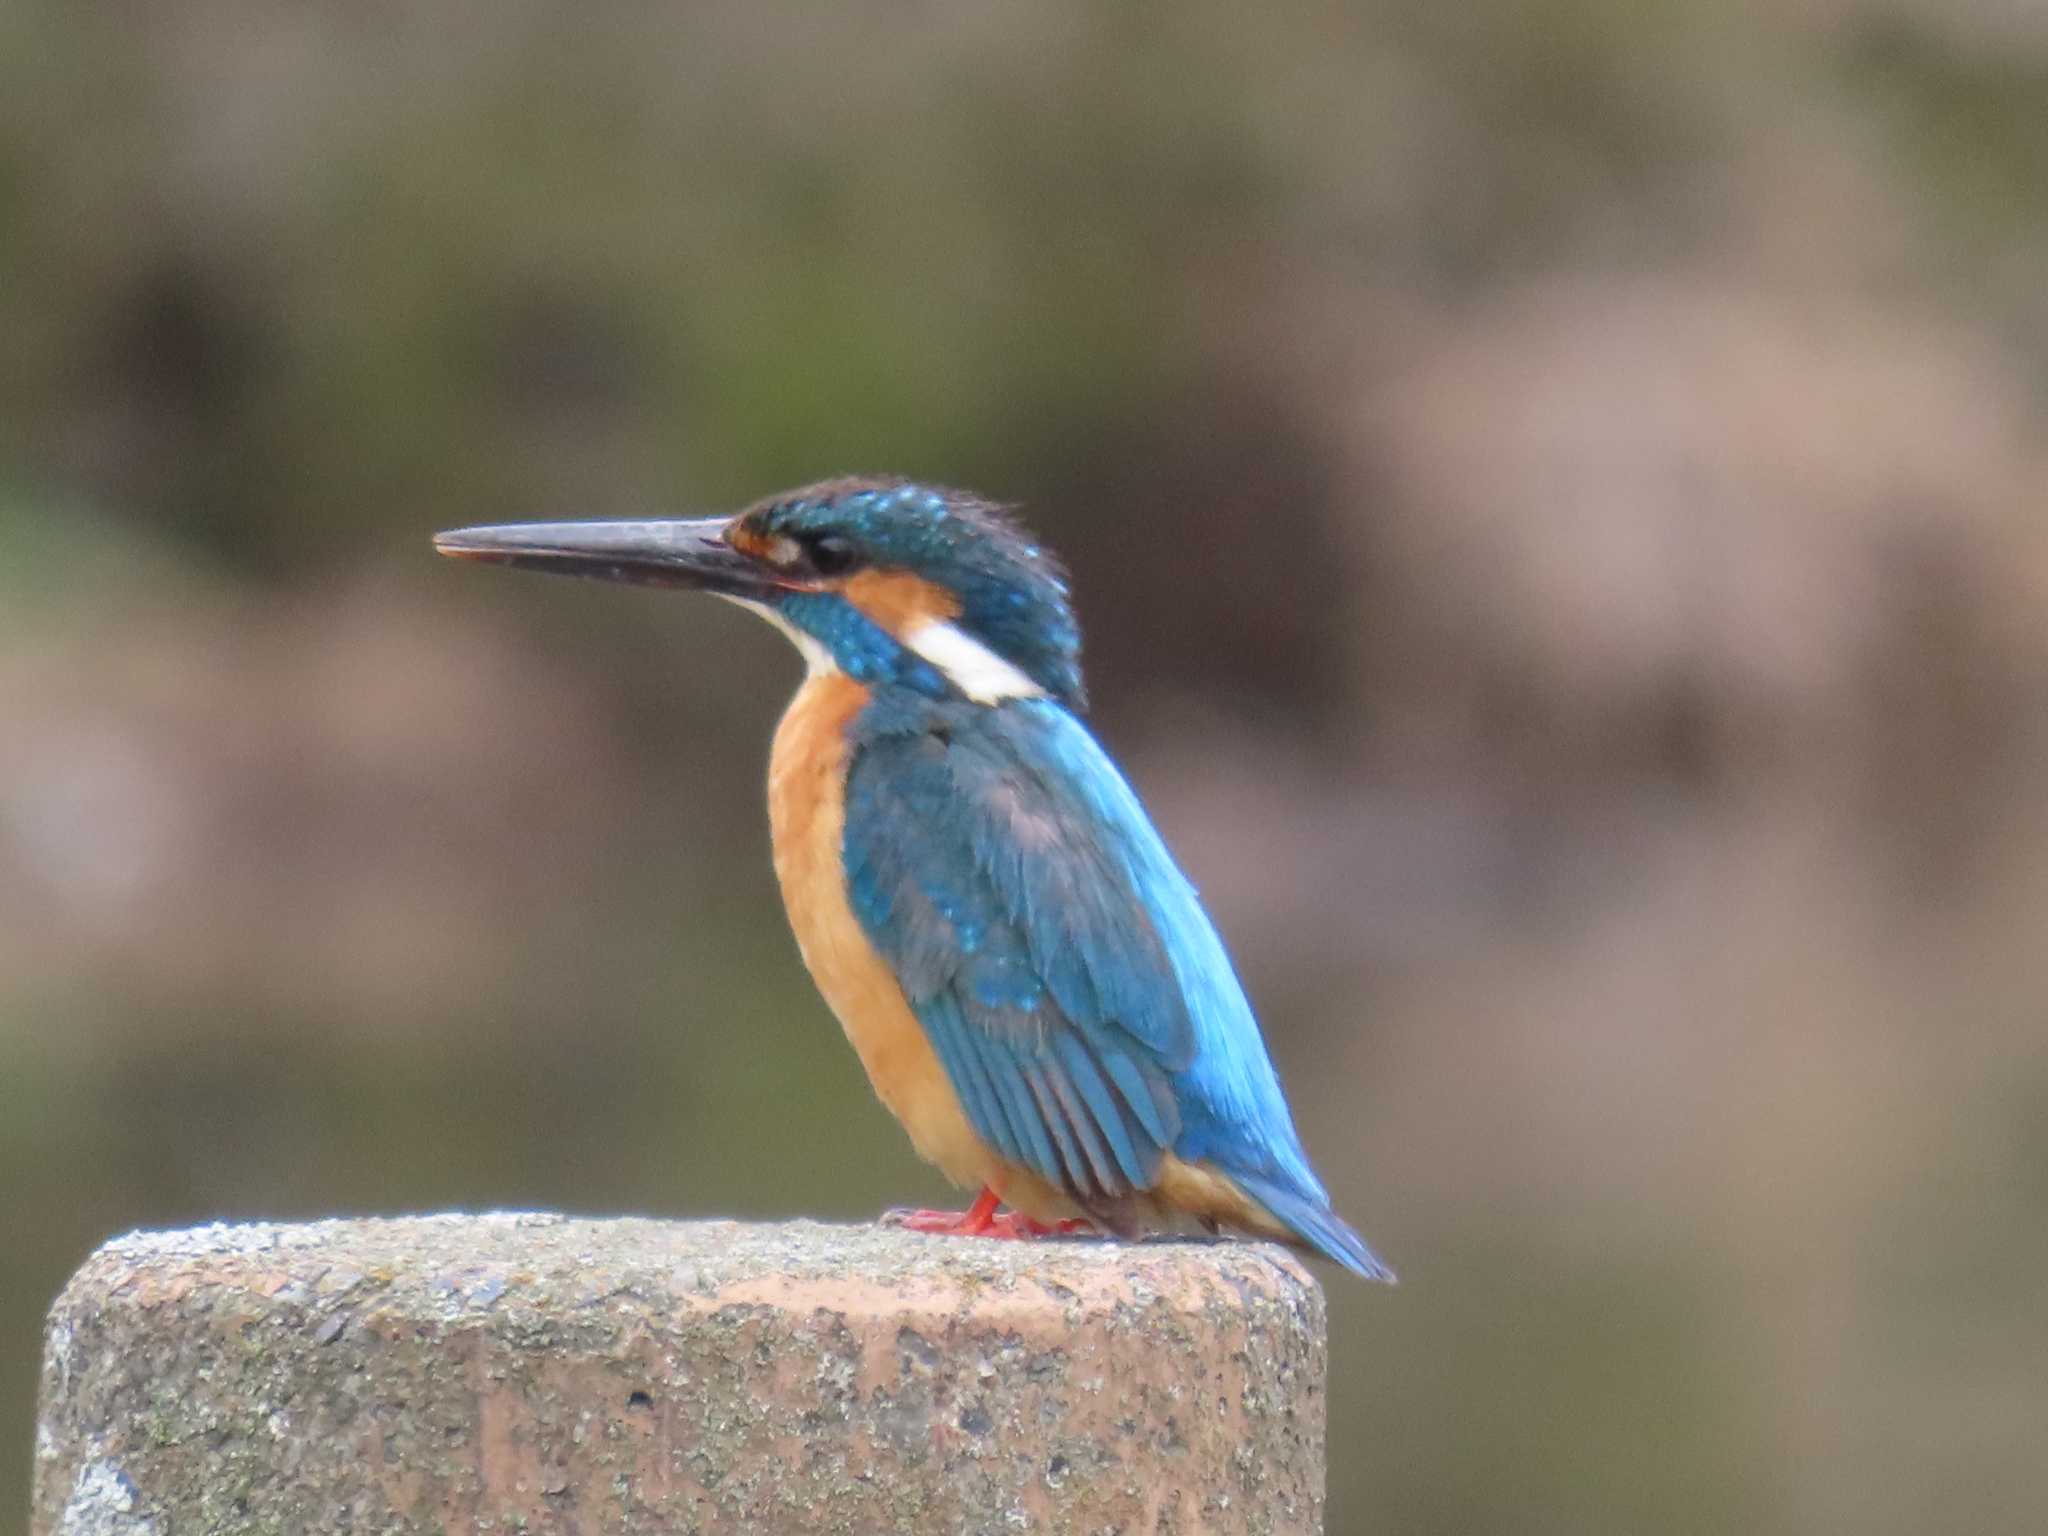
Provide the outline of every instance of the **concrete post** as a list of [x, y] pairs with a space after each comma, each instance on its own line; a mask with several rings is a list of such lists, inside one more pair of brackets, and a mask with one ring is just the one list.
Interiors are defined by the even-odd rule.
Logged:
[[1312, 1533], [1321, 1531], [1324, 1466], [1325, 1309], [1316, 1283], [1281, 1249], [1238, 1243], [1009, 1242], [925, 1237], [867, 1227], [571, 1220], [539, 1214], [203, 1228], [117, 1239], [92, 1256], [57, 1300], [49, 1322], [36, 1461], [33, 1536], [197, 1536], [201, 1533], [504, 1533], [953, 1532]]

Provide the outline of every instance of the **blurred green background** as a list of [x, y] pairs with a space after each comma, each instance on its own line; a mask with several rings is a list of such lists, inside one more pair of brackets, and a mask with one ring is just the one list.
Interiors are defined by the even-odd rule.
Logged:
[[430, 558], [430, 530], [479, 520], [713, 511], [840, 470], [900, 471], [1017, 499], [1076, 569], [1100, 732], [1125, 763], [1228, 934], [1327, 1180], [1406, 1283], [1387, 1293], [1332, 1276], [1332, 1532], [2034, 1531], [2048, 1512], [2048, 149], [2048, 10], [1985, 0], [1062, 5], [989, 0], [869, 6], [78, 4], [11, 0], [0, 26], [0, 1534], [21, 1529], [41, 1309], [95, 1242], [130, 1226], [461, 1206], [848, 1217], [945, 1194], [878, 1107], [796, 960], [771, 882], [760, 791], [768, 734], [798, 669], [779, 638], [721, 605], [454, 568]]

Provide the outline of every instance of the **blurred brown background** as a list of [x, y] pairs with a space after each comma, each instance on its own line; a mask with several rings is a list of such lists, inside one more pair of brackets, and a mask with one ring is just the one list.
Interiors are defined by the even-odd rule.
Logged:
[[945, 1194], [880, 1110], [800, 969], [771, 884], [760, 789], [769, 731], [798, 670], [780, 639], [720, 605], [440, 565], [428, 532], [476, 520], [714, 511], [838, 470], [900, 471], [1016, 498], [1076, 568], [1101, 732], [1127, 765], [1229, 936], [1328, 1182], [1406, 1282], [1389, 1294], [1333, 1276], [1332, 1532], [2037, 1531], [2048, 1516], [2048, 658], [2048, 11], [2024, 0], [1868, 0], [1088, 7], [989, 0], [880, 6], [13, 4], [0, 12], [0, 1534], [20, 1529], [41, 1308], [94, 1242], [132, 1225], [459, 1206], [850, 1217]]

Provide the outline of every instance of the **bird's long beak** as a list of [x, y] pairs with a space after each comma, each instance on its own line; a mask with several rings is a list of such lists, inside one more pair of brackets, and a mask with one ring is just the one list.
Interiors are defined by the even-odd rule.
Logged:
[[433, 540], [438, 552], [448, 557], [632, 583], [698, 589], [730, 596], [755, 597], [778, 587], [773, 569], [725, 543], [726, 517], [692, 520], [538, 523], [475, 527], [439, 533]]

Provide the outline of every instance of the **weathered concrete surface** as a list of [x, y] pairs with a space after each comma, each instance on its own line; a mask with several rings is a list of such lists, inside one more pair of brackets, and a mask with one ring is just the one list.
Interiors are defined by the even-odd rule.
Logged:
[[200, 1533], [455, 1532], [956, 1532], [1301, 1533], [1321, 1530], [1324, 1441], [1324, 1308], [1316, 1283], [1281, 1249], [1241, 1243], [1006, 1243], [804, 1223], [772, 1226], [500, 1215], [204, 1229], [119, 1238], [89, 1260], [52, 1308], [44, 1369], [32, 1531], [38, 1536], [196, 1536]]

